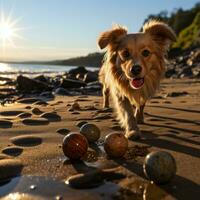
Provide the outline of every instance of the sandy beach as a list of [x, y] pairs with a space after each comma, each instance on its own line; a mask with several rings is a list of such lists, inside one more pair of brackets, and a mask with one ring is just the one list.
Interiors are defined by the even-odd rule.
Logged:
[[[8, 104], [0, 107], [0, 172], [1, 170], [0, 179], [6, 179], [18, 175], [17, 181], [12, 181], [1, 184], [0, 191], [0, 196], [3, 199], [9, 199], [7, 195], [11, 192], [25, 193], [29, 199], [36, 197], [39, 199], [49, 199], [47, 195], [51, 194], [51, 198], [62, 199], [83, 199], [180, 199], [197, 199], [197, 196], [200, 192], [200, 171], [199, 151], [200, 137], [200, 120], [199, 116], [200, 112], [200, 81], [196, 79], [166, 79], [162, 81], [160, 92], [147, 104], [145, 111], [145, 124], [139, 125], [142, 132], [142, 139], [136, 141], [129, 141], [129, 149], [127, 153], [123, 158], [115, 160], [108, 158], [102, 150], [102, 142], [105, 136], [110, 133], [115, 131], [123, 133], [119, 126], [111, 109], [102, 109], [102, 96], [57, 96], [53, 99], [23, 98], [12, 104]], [[95, 144], [91, 145], [87, 155], [81, 161], [75, 162], [69, 161], [64, 155], [62, 151], [62, 141], [67, 132], [79, 132], [79, 128], [77, 124], [82, 121], [87, 121], [95, 124], [101, 129], [101, 139]], [[177, 172], [175, 177], [169, 184], [160, 186], [153, 184], [144, 176], [142, 166], [145, 157], [150, 151], [163, 150], [171, 153], [176, 160], [177, 168]], [[93, 189], [84, 189], [78, 190], [69, 188], [64, 182], [72, 175], [80, 173], [86, 173], [99, 168], [103, 170], [112, 170], [124, 176], [120, 178], [108, 178], [105, 183], [100, 186]], [[70, 109], [75, 101], [79, 103], [80, 109]], [[36, 184], [35, 189], [30, 189], [30, 186]], [[8, 190], [11, 186], [14, 184], [13, 188]], [[63, 131], [59, 129], [68, 129]], [[40, 179], [36, 178], [40, 175]]]

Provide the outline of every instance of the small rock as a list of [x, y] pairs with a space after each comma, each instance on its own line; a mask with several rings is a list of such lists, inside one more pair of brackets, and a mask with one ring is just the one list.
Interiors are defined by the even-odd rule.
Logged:
[[42, 114], [43, 112], [38, 108], [33, 108], [32, 111], [33, 114], [38, 115]]
[[68, 135], [66, 134], [70, 133], [70, 130], [69, 130], [65, 128], [60, 128], [62, 129], [58, 129], [56, 132], [63, 135]]
[[23, 149], [18, 147], [6, 147], [8, 148], [4, 148], [2, 151], [2, 153], [12, 156], [16, 156], [20, 155], [23, 151]]
[[104, 113], [100, 114], [97, 116], [93, 118], [95, 119], [109, 119], [113, 118], [109, 115], [111, 114], [102, 114]]
[[167, 94], [167, 97], [175, 97], [188, 95], [188, 92], [184, 91], [182, 92], [172, 92]]
[[17, 117], [22, 118], [26, 118], [31, 117], [32, 114], [30, 113], [23, 112], [25, 113], [22, 113], [18, 115], [17, 116]]
[[17, 78], [16, 83], [17, 81], [17, 90], [25, 92], [29, 92], [30, 93], [32, 91], [45, 91], [50, 90], [50, 86], [47, 84], [43, 82], [37, 80], [31, 79], [27, 77], [20, 75]]
[[11, 128], [13, 123], [7, 120], [0, 120], [0, 128]]
[[76, 110], [80, 110], [80, 106], [78, 102], [74, 102], [71, 106], [71, 109]]
[[19, 175], [23, 167], [23, 166], [20, 160], [14, 159], [2, 159], [4, 160], [0, 160], [0, 180], [3, 180], [11, 178]]
[[67, 181], [65, 182], [70, 186], [77, 189], [84, 189], [97, 187], [103, 184], [104, 180], [103, 178], [100, 170], [97, 170], [83, 174], [79, 174], [69, 177]]
[[48, 103], [44, 101], [40, 100], [32, 104], [35, 105], [40, 105], [44, 106], [48, 105]]
[[56, 95], [58, 95], [65, 96], [70, 95], [69, 91], [64, 88], [60, 87], [58, 88], [54, 91], [55, 96]]
[[68, 79], [63, 79], [60, 86], [61, 87], [68, 89], [75, 88], [80, 88], [86, 86], [86, 83], [82, 81], [78, 80]]
[[31, 104], [40, 100], [41, 99], [35, 98], [24, 98], [22, 99], [21, 99], [17, 101], [18, 103], [27, 104]]
[[47, 113], [42, 113], [44, 114], [40, 115], [41, 118], [45, 118], [49, 120], [50, 121], [61, 121], [61, 117], [57, 114], [53, 112], [45, 112]]
[[29, 118], [25, 118], [27, 119], [22, 120], [22, 123], [26, 125], [33, 125], [31, 126], [37, 125], [35, 126], [40, 125], [45, 125], [49, 124], [49, 120], [48, 120], [44, 118], [39, 118], [35, 119]]
[[32, 135], [21, 135], [19, 136], [18, 136], [10, 138], [11, 142], [16, 145], [21, 146], [34, 146], [38, 145], [42, 143], [42, 138]]
[[89, 122], [86, 121], [79, 121], [81, 122], [77, 122], [76, 125], [76, 126], [80, 128], [85, 124]]

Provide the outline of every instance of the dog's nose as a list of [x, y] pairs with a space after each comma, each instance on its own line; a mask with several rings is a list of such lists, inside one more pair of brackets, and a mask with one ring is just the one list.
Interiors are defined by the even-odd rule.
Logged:
[[131, 73], [136, 76], [140, 74], [142, 70], [142, 67], [140, 65], [136, 64], [137, 65], [133, 65], [131, 69]]

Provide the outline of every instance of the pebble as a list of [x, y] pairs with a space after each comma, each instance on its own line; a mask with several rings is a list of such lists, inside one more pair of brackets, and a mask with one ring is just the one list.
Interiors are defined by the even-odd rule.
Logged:
[[23, 149], [18, 147], [7, 147], [3, 149], [2, 152], [2, 153], [12, 156], [19, 156], [23, 151]]
[[70, 133], [70, 130], [69, 130], [65, 128], [60, 128], [62, 129], [58, 129], [56, 132], [63, 135], [68, 135], [66, 134]]
[[113, 118], [109, 115], [111, 114], [102, 114], [104, 113], [100, 114], [97, 116], [93, 118], [95, 119], [109, 119]]
[[11, 178], [16, 176], [19, 175], [23, 167], [23, 166], [20, 160], [16, 159], [2, 159], [4, 160], [0, 160], [0, 180], [5, 179]]
[[37, 115], [41, 115], [43, 112], [38, 108], [33, 108], [32, 111], [33, 114]]
[[42, 138], [32, 135], [21, 135], [19, 136], [18, 136], [10, 138], [11, 142], [16, 145], [23, 146], [34, 146], [38, 145], [42, 143]]
[[48, 105], [48, 103], [44, 101], [39, 100], [39, 101], [34, 102], [33, 105], [40, 105], [44, 106]]
[[36, 98], [26, 98], [16, 101], [19, 103], [27, 104], [31, 104], [36, 102], [40, 99]]
[[89, 143], [90, 142], [96, 142], [100, 137], [100, 130], [95, 124], [87, 123], [83, 125], [80, 129], [80, 133], [86, 137]]
[[80, 106], [78, 102], [74, 102], [71, 106], [71, 109], [76, 110], [80, 110]]
[[33, 118], [29, 118], [22, 120], [22, 123], [26, 125], [45, 125], [49, 124], [49, 120], [43, 118], [31, 119]]
[[61, 117], [57, 114], [54, 112], [45, 112], [47, 113], [42, 113], [44, 114], [40, 115], [41, 118], [45, 118], [49, 120], [50, 121], [61, 121]]
[[11, 128], [13, 123], [7, 120], [0, 120], [0, 128]]
[[83, 174], [79, 174], [69, 177], [65, 183], [74, 188], [79, 189], [84, 189], [97, 187], [103, 184], [104, 180], [101, 173], [101, 170], [97, 170]]
[[89, 122], [86, 121], [79, 121], [81, 122], [77, 122], [76, 125], [76, 126], [80, 128], [85, 124]]
[[22, 118], [26, 118], [31, 117], [32, 114], [30, 113], [23, 112], [25, 113], [22, 113], [18, 115], [17, 116], [17, 117]]
[[0, 115], [5, 116], [16, 116], [22, 113], [23, 113], [23, 111], [19, 111], [15, 110], [17, 111], [13, 110], [11, 111], [6, 111], [0, 112]]

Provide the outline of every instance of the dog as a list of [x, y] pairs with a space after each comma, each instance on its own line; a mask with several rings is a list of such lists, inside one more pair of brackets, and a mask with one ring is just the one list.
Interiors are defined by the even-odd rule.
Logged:
[[[130, 139], [138, 139], [141, 135], [138, 124], [144, 122], [143, 111], [147, 100], [151, 98], [159, 87], [160, 81], [164, 75], [165, 69], [166, 54], [169, 47], [172, 42], [176, 41], [176, 36], [173, 30], [165, 23], [155, 20], [150, 20], [144, 24], [141, 32], [128, 34], [126, 28], [118, 25], [100, 35], [98, 39], [98, 46], [102, 49], [106, 49], [106, 51], [103, 63], [99, 73], [99, 80], [103, 87], [102, 91], [103, 93], [103, 107], [109, 107], [109, 96], [112, 98], [114, 107], [117, 113], [117, 117], [121, 125], [125, 130], [125, 136]], [[133, 105], [135, 108], [135, 114], [134, 112]]]

